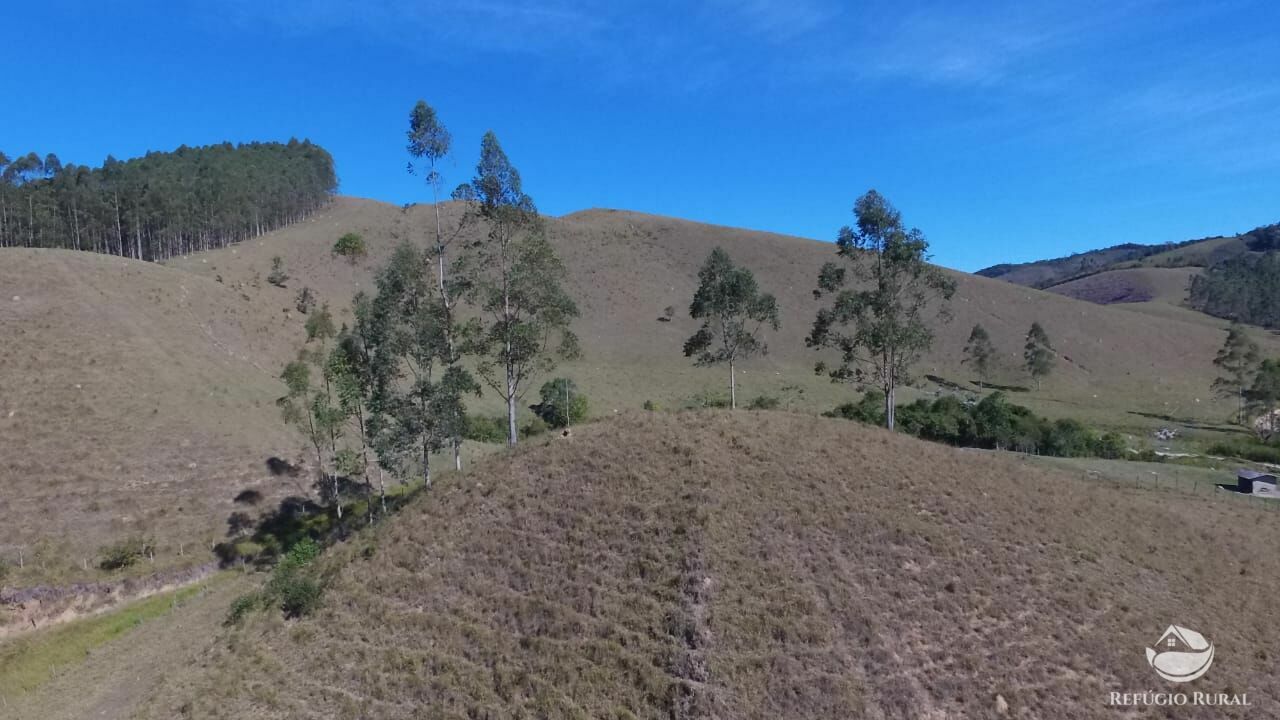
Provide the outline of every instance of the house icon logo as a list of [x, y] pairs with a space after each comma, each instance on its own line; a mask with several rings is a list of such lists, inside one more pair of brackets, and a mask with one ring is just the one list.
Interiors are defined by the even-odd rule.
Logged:
[[1214, 658], [1214, 647], [1202, 634], [1181, 626], [1171, 625], [1166, 630], [1154, 648], [1146, 648], [1146, 660], [1159, 676], [1167, 681], [1180, 683], [1192, 681], [1202, 676], [1210, 667]]

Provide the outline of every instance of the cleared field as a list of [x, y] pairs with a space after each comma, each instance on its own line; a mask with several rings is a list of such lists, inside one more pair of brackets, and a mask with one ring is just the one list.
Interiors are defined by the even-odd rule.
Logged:
[[1248, 692], [1253, 708], [1179, 708], [1178, 717], [1250, 717], [1280, 714], [1271, 664], [1280, 629], [1256, 620], [1272, 606], [1280, 565], [1275, 553], [1255, 551], [1280, 542], [1275, 514], [1241, 503], [1106, 482], [1009, 456], [957, 450], [850, 423], [782, 413], [635, 414], [584, 427], [571, 440], [551, 441], [493, 458], [414, 502], [401, 515], [333, 552], [328, 560], [334, 579], [319, 614], [293, 623], [262, 614], [220, 638], [218, 649], [187, 676], [167, 683], [142, 717], [167, 718], [183, 707], [199, 718], [637, 717], [830, 718], [992, 717], [1000, 697], [1013, 717], [1114, 718], [1106, 693], [1158, 687], [1142, 653], [1172, 622], [1198, 629], [1216, 643], [1219, 661], [1195, 688], [1205, 692]]

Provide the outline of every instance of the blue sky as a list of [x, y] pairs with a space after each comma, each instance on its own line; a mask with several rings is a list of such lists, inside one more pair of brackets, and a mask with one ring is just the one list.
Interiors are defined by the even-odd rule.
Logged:
[[1236, 232], [1280, 219], [1280, 8], [1269, 2], [839, 2], [824, 0], [698, 0], [634, 3], [616, 1], [248, 0], [90, 3], [48, 0], [3, 4], [0, 23], [25, 44], [6, 48], [7, 70], [1, 74], [0, 150], [56, 152], [66, 162], [90, 163], [188, 144], [309, 137], [334, 153], [344, 193], [401, 203], [426, 199], [423, 185], [405, 172], [404, 134], [408, 110], [419, 97], [434, 105], [454, 134], [454, 152], [445, 169], [447, 186], [469, 179], [483, 130], [495, 129], [543, 212], [561, 214], [589, 207], [624, 208], [828, 240], [848, 221], [854, 198], [874, 186], [930, 237], [936, 262], [970, 271], [998, 262], [1038, 259], [1120, 242], [1159, 242]]

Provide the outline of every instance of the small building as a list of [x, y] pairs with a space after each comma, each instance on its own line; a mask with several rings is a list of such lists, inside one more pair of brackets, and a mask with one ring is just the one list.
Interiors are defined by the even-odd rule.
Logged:
[[1240, 468], [1237, 472], [1237, 492], [1244, 494], [1251, 494], [1280, 496], [1280, 492], [1277, 491], [1277, 479], [1276, 475]]

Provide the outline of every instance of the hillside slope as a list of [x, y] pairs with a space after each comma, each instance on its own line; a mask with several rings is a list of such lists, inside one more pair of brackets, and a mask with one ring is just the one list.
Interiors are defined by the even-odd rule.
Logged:
[[98, 547], [131, 536], [147, 536], [159, 541], [157, 564], [208, 562], [208, 542], [222, 536], [232, 498], [241, 490], [253, 486], [271, 497], [286, 490], [266, 471], [266, 459], [290, 448], [273, 402], [280, 393], [276, 379], [290, 328], [262, 313], [230, 289], [206, 279], [148, 263], [73, 251], [0, 249], [0, 431], [0, 523], [4, 528], [0, 556], [7, 565], [17, 565], [21, 548], [26, 571], [8, 579], [20, 583], [29, 575], [44, 581], [98, 562]]
[[1047, 287], [1046, 291], [1098, 304], [1161, 302], [1177, 307], [1185, 303], [1192, 278], [1200, 271], [1196, 268], [1143, 268], [1109, 270]]
[[[686, 310], [696, 285], [696, 270], [715, 245], [723, 245], [737, 262], [754, 270], [762, 288], [777, 295], [782, 311], [782, 330], [766, 336], [770, 354], [743, 364], [741, 398], [763, 393], [781, 396], [801, 407], [824, 410], [854, 394], [813, 375], [812, 367], [822, 356], [803, 345], [819, 304], [811, 297], [819, 267], [835, 254], [829, 243], [622, 211], [590, 210], [548, 220], [548, 234], [570, 269], [570, 289], [584, 314], [574, 327], [582, 339], [585, 359], [559, 372], [573, 376], [591, 397], [596, 415], [639, 406], [646, 399], [677, 407], [697, 392], [727, 385], [720, 369], [696, 369], [681, 355], [682, 342], [697, 329]], [[938, 327], [938, 341], [916, 372], [962, 383], [974, 381], [972, 370], [961, 364], [963, 346], [974, 323], [984, 324], [998, 348], [996, 383], [1029, 385], [1020, 369], [1023, 338], [1032, 321], [1042, 322], [1063, 359], [1040, 393], [1018, 393], [1017, 400], [1054, 416], [1073, 415], [1114, 422], [1131, 411], [1217, 419], [1228, 415], [1231, 408], [1211, 398], [1208, 389], [1214, 375], [1212, 359], [1223, 338], [1224, 322], [1201, 322], [1175, 316], [1157, 319], [959, 272], [951, 324]], [[298, 287], [309, 286], [344, 314], [354, 291], [371, 287], [372, 272], [403, 238], [423, 243], [434, 224], [429, 205], [403, 209], [374, 201], [339, 198], [331, 208], [308, 221], [238, 247], [173, 261], [174, 267], [225, 279], [266, 307], [288, 307]], [[370, 249], [369, 259], [355, 267], [329, 254], [334, 240], [348, 230], [363, 234]], [[281, 256], [292, 277], [285, 291], [262, 283], [252, 289], [252, 278], [265, 276], [275, 255]], [[454, 223], [463, 208], [450, 203], [444, 207], [446, 227]], [[668, 304], [678, 311], [671, 323], [657, 321]], [[1259, 337], [1270, 348], [1280, 348], [1271, 338]]]
[[1151, 672], [1143, 653], [1172, 622], [1198, 629], [1215, 642], [1219, 661], [1193, 688], [1205, 692], [1248, 692], [1253, 708], [1179, 708], [1178, 717], [1272, 716], [1280, 712], [1271, 660], [1280, 630], [1256, 618], [1269, 612], [1280, 575], [1280, 558], [1264, 549], [1280, 541], [1273, 513], [1236, 502], [1113, 485], [1037, 467], [1008, 456], [957, 450], [841, 421], [780, 413], [638, 413], [580, 428], [571, 440], [552, 440], [491, 459], [418, 498], [393, 519], [330, 553], [331, 586], [316, 616], [286, 623], [275, 613], [253, 616], [185, 679], [173, 678], [149, 707], [147, 717], [241, 718], [561, 718], [907, 718], [994, 717], [998, 695], [1008, 703], [1010, 718], [1114, 718], [1106, 693], [1167, 689]]

